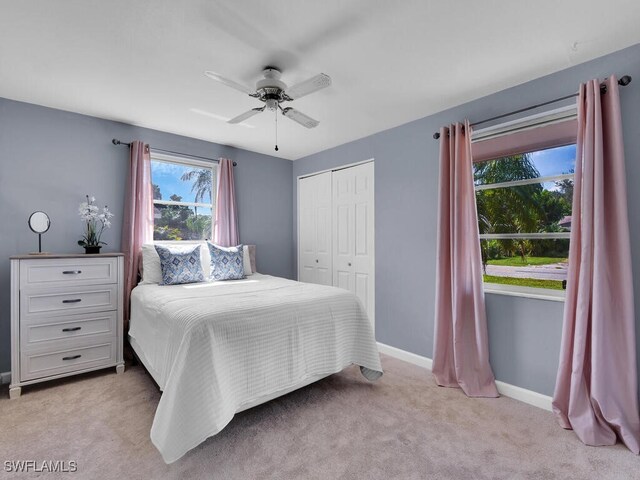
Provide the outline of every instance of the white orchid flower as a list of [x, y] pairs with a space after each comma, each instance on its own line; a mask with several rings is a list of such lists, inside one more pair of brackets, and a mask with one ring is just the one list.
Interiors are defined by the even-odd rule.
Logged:
[[78, 213], [82, 221], [86, 222], [86, 230], [82, 239], [78, 241], [79, 245], [84, 246], [94, 246], [104, 244], [100, 239], [104, 228], [111, 228], [111, 223], [110, 219], [114, 216], [108, 209], [106, 205], [102, 209], [95, 204], [96, 198], [93, 196], [86, 195], [86, 201], [80, 203], [78, 209]]

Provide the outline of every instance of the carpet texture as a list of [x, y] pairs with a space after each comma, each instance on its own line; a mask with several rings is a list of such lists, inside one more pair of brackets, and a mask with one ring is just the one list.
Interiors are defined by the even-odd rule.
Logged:
[[[157, 479], [367, 479], [640, 479], [640, 459], [621, 445], [595, 448], [582, 445], [572, 432], [561, 430], [550, 413], [505, 397], [497, 399], [467, 399], [460, 390], [436, 387], [429, 371], [383, 355], [384, 376], [376, 383], [368, 383], [354, 367], [278, 399], [236, 415], [224, 431], [200, 445], [172, 465], [166, 465], [148, 438], [160, 392], [141, 366], [131, 367], [120, 377], [110, 370], [24, 388], [22, 398], [9, 401], [6, 384], [0, 391], [0, 478]], [[5, 460], [76, 460], [77, 473], [8, 474], [3, 469]]]

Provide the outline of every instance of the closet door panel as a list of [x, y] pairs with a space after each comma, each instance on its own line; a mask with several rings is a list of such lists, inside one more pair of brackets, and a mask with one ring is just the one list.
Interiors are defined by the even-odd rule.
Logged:
[[307, 177], [299, 181], [299, 281], [332, 285], [351, 291], [358, 296], [373, 324], [375, 315], [374, 238], [374, 169], [373, 162]]
[[315, 176], [316, 181], [315, 198], [316, 246], [316, 258], [318, 261], [316, 265], [316, 283], [327, 285], [332, 285], [332, 224], [331, 220], [332, 192], [331, 172], [327, 172]]
[[314, 213], [315, 182], [314, 177], [310, 177], [299, 180], [299, 214], [299, 247], [299, 281], [306, 282], [315, 283], [315, 235], [315, 211]]
[[331, 195], [331, 173], [329, 172], [301, 179], [298, 184], [299, 192], [299, 271], [299, 281], [319, 284], [332, 285], [331, 259], [332, 255]]
[[365, 308], [371, 321], [374, 322], [375, 309], [374, 294], [375, 289], [374, 270], [374, 172], [373, 163], [368, 163], [333, 172], [334, 250], [334, 285], [348, 290], [357, 295]]
[[355, 228], [354, 223], [353, 178], [348, 169], [333, 172], [333, 228], [334, 248], [333, 262], [334, 266], [333, 285], [354, 292], [354, 286], [351, 268], [352, 266]]

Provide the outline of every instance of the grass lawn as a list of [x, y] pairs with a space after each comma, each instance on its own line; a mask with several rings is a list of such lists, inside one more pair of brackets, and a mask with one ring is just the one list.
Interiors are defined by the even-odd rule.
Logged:
[[546, 288], [548, 289], [563, 290], [561, 281], [555, 280], [547, 280], [526, 278], [503, 277], [499, 276], [483, 275], [484, 282], [489, 283], [523, 286], [527, 287]]
[[569, 260], [567, 258], [545, 257], [527, 257], [523, 263], [522, 257], [518, 256], [514, 257], [488, 260], [487, 264], [491, 265], [510, 266], [542, 265], [552, 264], [557, 263], [565, 263]]

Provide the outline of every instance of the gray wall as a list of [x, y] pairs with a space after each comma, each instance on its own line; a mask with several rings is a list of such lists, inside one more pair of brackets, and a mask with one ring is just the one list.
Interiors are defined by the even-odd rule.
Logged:
[[[576, 92], [580, 83], [595, 77], [603, 78], [613, 73], [619, 77], [627, 73], [636, 79], [631, 85], [621, 90], [628, 182], [628, 195], [632, 245], [640, 245], [640, 219], [638, 206], [640, 202], [640, 124], [637, 120], [640, 109], [640, 44], [615, 53], [383, 132], [295, 161], [293, 169], [294, 223], [297, 229], [297, 176], [371, 158], [375, 158], [376, 209], [376, 336], [380, 342], [424, 356], [432, 357], [434, 315], [437, 189], [438, 173], [438, 143], [431, 135], [443, 125], [469, 118], [472, 122]], [[563, 303], [487, 294], [487, 304], [491, 362], [497, 379], [548, 395], [553, 393], [558, 360]], [[634, 249], [633, 260], [636, 298], [640, 298], [640, 249]], [[297, 230], [294, 230], [293, 243], [297, 249]], [[294, 262], [298, 259], [294, 248]]]
[[154, 147], [214, 158], [224, 156], [238, 162], [235, 172], [241, 241], [257, 245], [257, 267], [261, 272], [291, 278], [293, 273], [291, 232], [293, 228], [291, 177], [292, 163], [286, 160], [207, 142], [100, 119], [0, 98], [0, 372], [10, 371], [10, 305], [9, 256], [37, 250], [37, 236], [28, 229], [26, 220], [33, 210], [45, 210], [52, 219], [51, 229], [43, 237], [43, 250], [61, 253], [83, 253], [76, 243], [81, 234], [82, 224], [77, 214], [77, 206], [86, 194], [94, 194], [100, 204], [107, 203], [115, 215], [113, 227], [105, 232], [103, 238], [108, 244], [104, 251], [119, 251], [128, 159], [128, 148], [112, 146], [111, 139], [115, 137], [125, 141], [137, 139], [147, 142]]

